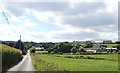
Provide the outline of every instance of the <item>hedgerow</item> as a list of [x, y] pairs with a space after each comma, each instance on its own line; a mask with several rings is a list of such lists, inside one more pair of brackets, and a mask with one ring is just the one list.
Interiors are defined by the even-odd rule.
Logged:
[[2, 52], [2, 70], [5, 71], [19, 62], [22, 58], [22, 52], [18, 49], [13, 48], [2, 44], [0, 44], [0, 49]]

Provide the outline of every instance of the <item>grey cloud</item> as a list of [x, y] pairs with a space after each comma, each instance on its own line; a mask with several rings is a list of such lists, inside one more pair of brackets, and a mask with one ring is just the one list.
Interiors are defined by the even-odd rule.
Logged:
[[92, 39], [100, 37], [99, 36], [99, 34], [95, 32], [79, 32], [75, 34], [68, 33], [62, 34], [58, 34], [53, 37], [54, 38], [64, 39], [68, 39], [69, 41], [69, 39], [74, 40], [83, 40], [87, 38], [92, 38]]
[[23, 2], [17, 3], [19, 2], [15, 3], [17, 2], [9, 2], [11, 3], [7, 2], [5, 3], [4, 3], [7, 9], [12, 13], [16, 15], [16, 14], [19, 15], [20, 13], [20, 15], [26, 12], [25, 11], [26, 8], [40, 11], [48, 11], [59, 12], [60, 14], [69, 15], [75, 14], [75, 15], [79, 13], [87, 13], [96, 11], [98, 9], [104, 8], [105, 6], [106, 5], [102, 2], [89, 2], [91, 3], [83, 2], [82, 3], [80, 2], [75, 4], [73, 9], [72, 7], [71, 9], [71, 5], [70, 2]]
[[93, 12], [99, 9], [103, 9], [107, 6], [102, 2], [90, 2], [92, 3], [86, 2], [82, 2], [74, 4], [74, 8], [67, 9], [65, 13], [63, 14], [68, 15], [74, 15], [75, 13], [75, 15], [80, 13], [84, 14], [88, 13]]
[[46, 11], [59, 12], [64, 12], [65, 10], [70, 8], [70, 3], [68, 2], [22, 2], [18, 3], [12, 2], [11, 3], [7, 2], [8, 3], [4, 3], [5, 8], [13, 14], [19, 16], [19, 15], [23, 15], [25, 13], [25, 9], [29, 9], [36, 10], [41, 12], [42, 10], [42, 12]]
[[105, 13], [101, 13], [97, 14], [93, 13], [89, 15], [85, 16], [87, 17], [81, 18], [79, 16], [71, 17], [67, 16], [66, 18], [64, 15], [62, 23], [69, 24], [74, 26], [85, 27], [91, 27], [98, 26], [107, 25], [116, 24], [117, 22], [117, 18], [114, 14], [103, 12]]

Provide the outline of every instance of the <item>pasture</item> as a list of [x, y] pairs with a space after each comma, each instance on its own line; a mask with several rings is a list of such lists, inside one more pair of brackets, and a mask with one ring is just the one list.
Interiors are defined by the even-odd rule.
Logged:
[[37, 71], [118, 71], [118, 55], [116, 54], [105, 54], [89, 55], [79, 55], [63, 54], [42, 54], [39, 52], [34, 53], [36, 54], [31, 54], [32, 60], [33, 63], [36, 70]]

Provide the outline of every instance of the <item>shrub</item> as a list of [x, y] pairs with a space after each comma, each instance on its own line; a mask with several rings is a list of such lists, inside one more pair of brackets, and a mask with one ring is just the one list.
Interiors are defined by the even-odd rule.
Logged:
[[59, 52], [59, 54], [63, 54], [63, 52]]
[[30, 49], [30, 51], [31, 53], [35, 53], [35, 47], [33, 45]]
[[95, 58], [88, 56], [87, 59], [95, 59]]
[[0, 44], [1, 47], [0, 50], [2, 49], [2, 70], [5, 71], [17, 63], [22, 59], [22, 52], [19, 50], [5, 45]]
[[83, 57], [85, 56], [81, 56], [79, 57]]
[[73, 47], [71, 50], [72, 53], [76, 53], [78, 51], [76, 47]]
[[53, 51], [51, 51], [51, 54], [55, 54], [55, 52]]
[[79, 55], [81, 53], [77, 52], [76, 55]]
[[64, 56], [64, 58], [74, 58], [71, 56]]

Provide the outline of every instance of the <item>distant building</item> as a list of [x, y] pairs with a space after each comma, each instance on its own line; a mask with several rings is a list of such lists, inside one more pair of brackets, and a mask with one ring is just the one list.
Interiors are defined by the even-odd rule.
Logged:
[[84, 41], [72, 41], [78, 43], [83, 44], [86, 42]]
[[110, 40], [107, 40], [103, 41], [103, 44], [110, 44], [114, 43]]
[[102, 45], [98, 44], [93, 44], [93, 48], [96, 49], [100, 49], [101, 47], [100, 46]]
[[98, 53], [107, 54], [107, 50], [103, 49], [99, 49], [95, 52]]
[[114, 43], [119, 44], [120, 44], [120, 41], [117, 41]]
[[45, 49], [43, 47], [36, 47], [36, 51], [37, 50]]
[[109, 53], [116, 53], [117, 49], [118, 48], [105, 48], [105, 50]]
[[86, 53], [92, 53], [90, 54], [95, 53], [96, 53], [96, 50], [86, 50]]
[[110, 49], [114, 50], [117, 50], [117, 48], [104, 48], [107, 50], [112, 50]]

